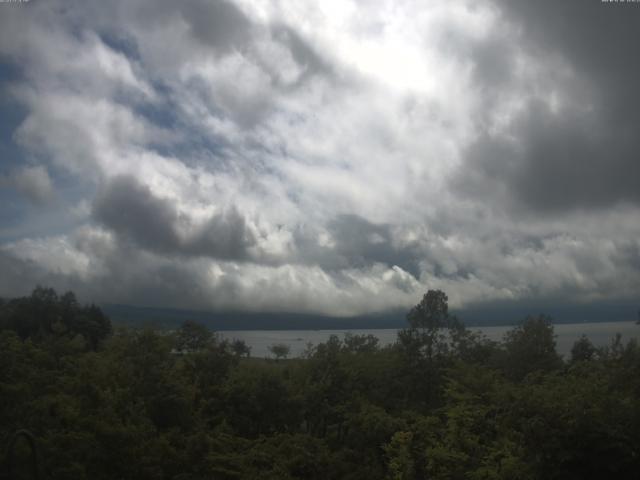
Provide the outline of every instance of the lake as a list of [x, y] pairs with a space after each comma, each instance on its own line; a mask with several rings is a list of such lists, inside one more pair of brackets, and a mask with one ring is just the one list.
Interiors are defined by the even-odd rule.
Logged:
[[[354, 329], [350, 330], [262, 330], [240, 331], [223, 331], [219, 332], [223, 338], [244, 340], [251, 349], [251, 357], [271, 357], [268, 347], [277, 343], [287, 344], [291, 349], [290, 357], [300, 356], [305, 350], [309, 342], [315, 345], [327, 341], [330, 335], [338, 335], [341, 339], [346, 332], [356, 335], [375, 335], [379, 340], [381, 345], [387, 345], [396, 341], [398, 329]], [[568, 357], [574, 342], [584, 334], [598, 347], [608, 345], [618, 332], [625, 343], [630, 339], [640, 337], [640, 326], [632, 322], [611, 322], [607, 323], [593, 323], [559, 324], [553, 325], [556, 336], [556, 348], [559, 354]], [[488, 327], [469, 327], [473, 331], [479, 331], [491, 340], [500, 341], [506, 332], [515, 327], [511, 326], [490, 326]]]

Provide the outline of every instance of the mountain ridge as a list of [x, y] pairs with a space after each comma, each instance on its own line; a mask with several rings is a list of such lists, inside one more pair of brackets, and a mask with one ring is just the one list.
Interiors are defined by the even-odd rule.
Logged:
[[[186, 320], [197, 321], [214, 330], [226, 331], [233, 330], [314, 330], [402, 328], [407, 326], [406, 317], [407, 310], [400, 309], [348, 317], [335, 317], [326, 315], [288, 312], [259, 312], [211, 311], [127, 305], [123, 304], [104, 304], [100, 306], [115, 324], [131, 326], [149, 326], [169, 329], [178, 327]], [[501, 302], [492, 304], [477, 305], [457, 310], [452, 310], [452, 314], [456, 315], [468, 326], [494, 326], [517, 325], [528, 315], [545, 314], [551, 316], [555, 324], [634, 321], [637, 314], [636, 304], [626, 303], [583, 305], [553, 305], [545, 306]]]

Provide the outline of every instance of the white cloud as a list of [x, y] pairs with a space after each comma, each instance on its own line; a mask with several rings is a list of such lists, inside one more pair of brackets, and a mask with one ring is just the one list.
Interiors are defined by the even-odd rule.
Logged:
[[[26, 235], [3, 245], [3, 252], [57, 275], [87, 281], [77, 287], [98, 296], [98, 280], [114, 285], [100, 293], [106, 299], [142, 303], [148, 299], [184, 306], [301, 311], [345, 315], [413, 305], [427, 288], [444, 288], [455, 306], [490, 300], [540, 298], [561, 295], [577, 300], [633, 296], [640, 279], [634, 262], [638, 236], [637, 207], [632, 205], [605, 211], [574, 211], [555, 216], [513, 213], [509, 188], [499, 171], [488, 170], [468, 152], [485, 135], [494, 135], [520, 148], [520, 138], [511, 138], [514, 122], [530, 113], [532, 100], [548, 106], [557, 119], [589, 90], [570, 60], [529, 47], [520, 30], [494, 2], [241, 2], [237, 4], [138, 0], [134, 2], [76, 2], [67, 10], [40, 1], [0, 22], [0, 52], [23, 66], [25, 78], [7, 90], [27, 111], [12, 135], [24, 151], [83, 187], [73, 199], [72, 215], [86, 226], [71, 225], [64, 234]], [[143, 228], [100, 219], [94, 206], [110, 183], [123, 176], [134, 179], [163, 208], [133, 211], [169, 213], [170, 226], [146, 217], [157, 232], [176, 234], [171, 242], [150, 241]], [[226, 223], [211, 221], [236, 211], [249, 241], [241, 258], [209, 248]], [[13, 177], [16, 187], [34, 201], [45, 202], [53, 196], [53, 184], [44, 166], [26, 167]], [[338, 218], [358, 224], [350, 231]]]

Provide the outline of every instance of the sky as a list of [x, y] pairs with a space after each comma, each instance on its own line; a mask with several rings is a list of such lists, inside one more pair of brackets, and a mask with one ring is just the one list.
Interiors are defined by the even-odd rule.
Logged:
[[0, 296], [26, 295], [37, 284], [73, 291], [84, 301], [206, 310], [258, 312], [292, 312], [348, 317], [410, 307], [429, 289], [445, 290], [454, 309], [504, 303], [540, 306], [551, 303], [582, 306], [640, 302], [640, 2], [487, 0], [303, 1], [34, 0], [0, 6]]

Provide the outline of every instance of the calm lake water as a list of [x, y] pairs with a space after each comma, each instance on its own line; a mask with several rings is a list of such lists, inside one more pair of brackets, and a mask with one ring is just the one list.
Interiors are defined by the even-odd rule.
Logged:
[[[308, 342], [315, 345], [327, 341], [330, 335], [338, 335], [341, 339], [347, 332], [357, 335], [366, 335], [371, 334], [378, 337], [381, 345], [385, 345], [395, 342], [398, 329], [355, 329], [353, 330], [312, 330], [246, 331], [223, 331], [218, 333], [226, 339], [243, 339], [251, 349], [251, 356], [258, 357], [270, 357], [269, 346], [278, 343], [287, 344], [291, 349], [290, 357], [300, 356], [305, 350]], [[624, 344], [630, 339], [640, 337], [640, 326], [632, 322], [612, 322], [603, 323], [558, 324], [554, 326], [556, 337], [556, 348], [559, 354], [568, 357], [574, 342], [584, 334], [597, 346], [604, 346], [609, 344], [617, 333], [621, 333]], [[495, 326], [491, 327], [470, 327], [471, 330], [479, 331], [492, 340], [498, 341], [502, 339], [505, 333], [513, 328], [512, 326]]]

